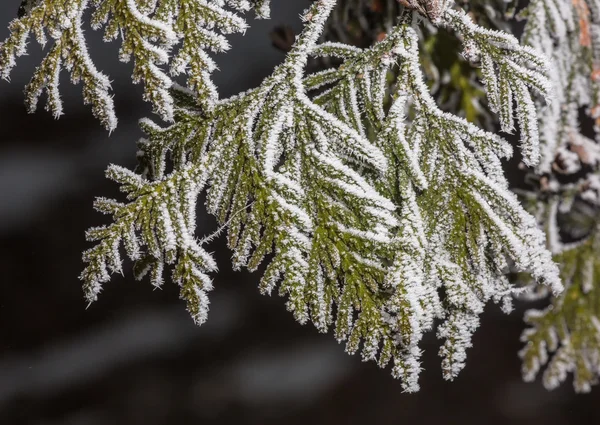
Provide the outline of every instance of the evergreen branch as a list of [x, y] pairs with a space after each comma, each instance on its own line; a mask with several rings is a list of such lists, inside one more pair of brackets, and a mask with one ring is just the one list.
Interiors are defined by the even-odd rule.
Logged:
[[164, 119], [168, 121], [173, 120], [173, 105], [168, 90], [172, 84], [171, 80], [159, 67], [169, 62], [168, 49], [178, 40], [172, 28], [159, 20], [151, 18], [139, 10], [135, 0], [94, 0], [92, 4], [96, 7], [92, 19], [92, 27], [96, 29], [105, 27], [104, 41], [114, 40], [121, 35], [122, 43], [119, 53], [119, 59], [123, 62], [129, 62], [133, 56], [134, 61], [132, 79], [134, 83], [144, 82], [144, 100], [152, 103], [155, 111]]
[[[424, 254], [410, 259], [424, 268], [423, 278], [412, 272], [403, 276], [395, 274], [399, 295], [408, 293], [404, 285], [411, 287], [411, 292], [427, 310], [416, 315], [412, 330], [417, 335], [431, 327], [431, 318], [445, 316], [446, 320], [438, 331], [438, 337], [447, 339], [440, 352], [444, 359], [443, 365], [446, 378], [453, 379], [464, 365], [465, 351], [470, 345], [470, 335], [478, 325], [478, 316], [487, 300], [506, 301], [512, 290], [502, 271], [505, 262], [497, 260], [506, 254], [515, 261], [519, 269], [529, 271], [536, 279], [550, 285], [556, 293], [561, 291], [558, 271], [544, 247], [544, 237], [533, 218], [526, 213], [508, 191], [500, 160], [511, 155], [512, 151], [507, 142], [453, 115], [440, 111], [424, 83], [420, 69], [416, 34], [408, 27], [399, 24], [384, 40], [366, 51], [341, 51], [335, 46], [315, 49], [319, 55], [329, 54], [347, 57], [342, 66], [307, 77], [305, 81], [308, 87], [318, 88], [326, 84], [333, 85], [315, 98], [318, 103], [365, 135], [364, 124], [371, 119], [375, 122], [376, 145], [382, 148], [388, 159], [394, 158], [393, 172], [388, 174], [388, 182], [379, 188], [401, 206], [407, 200], [407, 184], [414, 184], [424, 191], [415, 197], [417, 213], [413, 209], [407, 218], [424, 232]], [[382, 122], [375, 117], [385, 114], [382, 100], [373, 100], [370, 84], [361, 84], [361, 80], [372, 81], [374, 72], [388, 69], [398, 61], [399, 86], [407, 94], [399, 93], [388, 110], [386, 119]], [[398, 243], [402, 246], [412, 239], [408, 246], [415, 246], [413, 227], [400, 228]], [[402, 124], [406, 102], [409, 98], [414, 108], [412, 124], [408, 126]], [[397, 268], [406, 273], [412, 263], [403, 255], [399, 255]], [[393, 296], [396, 305], [390, 304], [394, 309], [403, 304], [401, 295]], [[439, 301], [438, 287], [444, 287], [446, 298]], [[375, 103], [380, 113], [368, 113]], [[412, 357], [413, 364], [418, 364], [418, 357]], [[359, 109], [352, 104], [369, 106]], [[417, 325], [419, 314], [424, 319]], [[406, 320], [412, 314], [405, 311]]]
[[[207, 318], [210, 273], [216, 271], [215, 262], [203, 247], [225, 228], [234, 268], [265, 269], [259, 284], [260, 293], [285, 295], [287, 308], [300, 323], [312, 322], [321, 333], [331, 328], [350, 354], [360, 351], [363, 360], [376, 360], [382, 368], [393, 360], [392, 375], [400, 379], [405, 391], [417, 391], [420, 369], [420, 341], [439, 319], [443, 376], [452, 381], [462, 369], [480, 316], [489, 300], [502, 304], [505, 311], [511, 310], [510, 296], [520, 291], [506, 277], [509, 263], [558, 295], [562, 289], [559, 272], [534, 217], [526, 212], [509, 190], [501, 161], [513, 155], [509, 142], [441, 108], [428, 87], [420, 56], [418, 21], [385, 22], [386, 32], [371, 47], [363, 49], [336, 42], [319, 43], [337, 0], [316, 0], [303, 16], [304, 28], [284, 61], [258, 88], [221, 100], [209, 76], [215, 65], [205, 51], [220, 52], [230, 48], [225, 35], [246, 30], [246, 23], [238, 14], [254, 8], [260, 17], [268, 17], [268, 0], [93, 0], [93, 27], [105, 27], [105, 39], [122, 38], [121, 59], [134, 59], [134, 81], [145, 83], [145, 96], [162, 118], [172, 122], [164, 128], [146, 119], [140, 123], [147, 137], [139, 141], [139, 166], [135, 173], [113, 165], [106, 172], [128, 197], [125, 203], [99, 198], [95, 208], [112, 216], [111, 225], [91, 229], [86, 236], [96, 244], [84, 254], [85, 268], [81, 275], [87, 301], [94, 302], [112, 272], [122, 272], [121, 244], [139, 279], [148, 273], [153, 286], [162, 286], [164, 270], [169, 268], [195, 322], [201, 325]], [[519, 44], [513, 36], [477, 25], [461, 10], [450, 9], [450, 2], [405, 0], [406, 19], [415, 11], [428, 18], [428, 32], [442, 26], [459, 34], [467, 59], [479, 61], [489, 103], [505, 131], [513, 130], [515, 114], [521, 130], [521, 149], [526, 165], [536, 164], [539, 156], [538, 111], [542, 107], [532, 99], [532, 90], [549, 99], [551, 82], [562, 81], [551, 73], [543, 54]], [[89, 4], [84, 0], [66, 4], [56, 0], [41, 0], [26, 5], [22, 16], [13, 22], [10, 37], [0, 48], [0, 70], [6, 78], [31, 31], [43, 42], [46, 27], [55, 42], [29, 85], [28, 98], [32, 111], [42, 90], [49, 91], [49, 106], [56, 116], [61, 114], [58, 74], [63, 66], [70, 70], [74, 81], [84, 80], [84, 99], [110, 130], [117, 124], [110, 103], [108, 79], [95, 70], [85, 50], [80, 19]], [[197, 198], [206, 189], [206, 209], [218, 219], [220, 230], [198, 241], [195, 237]], [[309, 55], [341, 61], [342, 65], [305, 76]], [[573, 345], [557, 358], [556, 370], [586, 347]], [[590, 140], [576, 138], [580, 151], [598, 159]], [[352, 2], [342, 2], [330, 25], [339, 25]], [[576, 102], [571, 102], [563, 118], [572, 126]], [[187, 73], [186, 88], [178, 87], [170, 78]], [[553, 32], [570, 35], [571, 28], [562, 29], [553, 19]], [[534, 370], [539, 349], [527, 363]], [[587, 182], [600, 192], [600, 180]], [[359, 20], [360, 28], [368, 31], [370, 23]], [[589, 373], [580, 382], [592, 382]], [[549, 135], [542, 125], [542, 139]], [[559, 241], [551, 246], [565, 248]]]
[[107, 177], [119, 183], [130, 202], [123, 204], [109, 199], [99, 198], [94, 205], [97, 210], [113, 216], [113, 223], [107, 226], [92, 228], [87, 233], [87, 240], [98, 243], [84, 253], [83, 258], [87, 265], [80, 277], [83, 281], [86, 299], [90, 302], [96, 301], [103, 284], [111, 278], [109, 273], [122, 272], [122, 262], [118, 247], [123, 243], [128, 257], [136, 263], [136, 277], [141, 278], [149, 272], [153, 286], [160, 287], [163, 283], [163, 270], [166, 265], [173, 265], [173, 279], [181, 288], [181, 297], [187, 301], [188, 310], [197, 324], [201, 324], [206, 320], [208, 308], [206, 292], [212, 289], [211, 279], [205, 273], [217, 270], [213, 259], [194, 239], [196, 201], [198, 194], [205, 184], [207, 176], [203, 166], [199, 165], [189, 165], [157, 182], [150, 182], [121, 167], [111, 166], [107, 171]]
[[89, 58], [81, 27], [82, 14], [87, 6], [87, 0], [80, 0], [66, 3], [53, 2], [49, 0], [32, 2], [23, 9], [23, 16], [12, 21], [10, 25], [11, 35], [0, 46], [0, 76], [5, 79], [9, 79], [10, 73], [15, 64], [15, 58], [26, 54], [27, 39], [32, 31], [35, 35], [37, 40], [42, 46], [47, 43], [46, 30], [54, 40], [54, 44], [35, 72], [33, 77], [26, 88], [26, 101], [29, 112], [34, 112], [40, 95], [45, 89], [48, 94], [47, 110], [51, 111], [56, 118], [62, 115], [62, 104], [58, 87], [60, 71], [64, 68], [70, 71], [73, 83], [83, 81], [84, 103], [92, 105], [93, 113], [109, 131], [113, 131], [117, 124], [112, 98], [109, 92], [110, 84], [108, 77], [98, 71]]
[[547, 100], [551, 99], [552, 85], [547, 76], [550, 68], [548, 59], [530, 47], [521, 45], [513, 35], [503, 32], [483, 28], [473, 23], [465, 12], [448, 9], [445, 15], [446, 24], [455, 30], [463, 39], [464, 49], [463, 54], [469, 61], [475, 61], [480, 58], [482, 66], [482, 76], [487, 90], [490, 109], [498, 113], [502, 130], [509, 133], [514, 130], [513, 117], [513, 98], [517, 107], [517, 119], [521, 128], [521, 148], [524, 164], [531, 166], [537, 165], [540, 157], [537, 112], [528, 89], [534, 89]]
[[598, 318], [600, 313], [600, 299], [598, 295], [597, 277], [600, 272], [600, 264], [597, 259], [598, 241], [598, 228], [584, 242], [571, 249], [567, 249], [557, 255], [556, 260], [562, 264], [561, 274], [566, 286], [565, 293], [554, 299], [551, 306], [543, 310], [530, 310], [526, 313], [525, 320], [531, 326], [523, 332], [521, 340], [526, 344], [519, 354], [523, 361], [522, 371], [525, 381], [532, 381], [544, 366], [543, 382], [546, 389], [555, 389], [566, 379], [569, 372], [574, 374], [573, 386], [577, 392], [589, 392], [592, 385], [597, 384], [600, 373], [600, 322]]
[[[33, 113], [40, 95], [46, 89], [49, 99], [47, 108], [56, 118], [63, 113], [58, 87], [60, 70], [64, 68], [70, 71], [72, 82], [83, 81], [84, 102], [92, 104], [93, 113], [110, 132], [117, 126], [108, 77], [98, 71], [88, 53], [82, 27], [82, 17], [86, 10], [92, 9], [91, 26], [95, 29], [104, 28], [104, 41], [121, 39], [120, 60], [127, 63], [133, 58], [133, 83], [144, 83], [144, 99], [152, 104], [155, 112], [168, 121], [174, 120], [174, 101], [170, 92], [174, 82], [161, 67], [169, 64], [171, 76], [188, 73], [188, 86], [194, 93], [198, 104], [205, 109], [213, 108], [217, 98], [216, 88], [210, 79], [210, 73], [217, 67], [205, 51], [222, 52], [230, 48], [223, 34], [245, 31], [247, 25], [239, 15], [225, 8], [223, 2], [210, 4], [205, 0], [77, 0], [66, 2], [59, 0], [38, 0], [27, 3], [21, 8], [20, 16], [10, 23], [10, 36], [0, 45], [0, 77], [8, 79], [17, 57], [25, 55], [28, 37], [32, 32], [43, 47], [47, 42], [47, 33], [51, 37], [53, 46], [41, 63], [26, 90], [28, 108]], [[242, 13], [253, 7], [259, 7], [258, 16], [268, 17], [268, 1], [242, 1], [227, 1], [228, 8]], [[170, 52], [177, 44], [182, 44], [174, 56]]]

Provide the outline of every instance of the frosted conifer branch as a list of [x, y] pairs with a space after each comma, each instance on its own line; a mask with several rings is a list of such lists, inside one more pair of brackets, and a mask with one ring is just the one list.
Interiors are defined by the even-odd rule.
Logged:
[[[164, 128], [146, 119], [140, 123], [147, 137], [139, 141], [139, 165], [135, 173], [113, 165], [107, 173], [128, 196], [124, 203], [99, 198], [95, 207], [113, 217], [111, 225], [90, 230], [87, 237], [96, 244], [83, 255], [87, 266], [81, 276], [88, 301], [94, 301], [112, 272], [121, 272], [121, 246], [134, 264], [135, 277], [149, 276], [153, 286], [163, 286], [165, 272], [169, 271], [197, 324], [206, 321], [214, 262], [203, 246], [213, 238], [195, 239], [196, 205], [200, 193], [206, 190], [206, 208], [226, 231], [234, 268], [254, 271], [265, 266], [258, 289], [266, 295], [277, 289], [298, 322], [312, 322], [321, 333], [332, 329], [349, 353], [360, 352], [363, 360], [375, 360], [382, 368], [391, 362], [392, 375], [400, 379], [405, 391], [418, 391], [422, 336], [440, 322], [436, 335], [444, 341], [440, 349], [444, 378], [453, 380], [465, 365], [466, 354], [486, 303], [491, 300], [510, 310], [510, 296], [518, 291], [506, 277], [509, 262], [557, 295], [562, 288], [558, 272], [535, 218], [524, 210], [510, 190], [500, 161], [513, 155], [509, 142], [450, 112], [443, 112], [427, 84], [420, 60], [418, 22], [386, 23], [385, 36], [366, 50], [333, 41], [319, 44], [337, 0], [316, 0], [303, 16], [304, 28], [283, 63], [257, 88], [220, 100], [209, 76], [214, 64], [205, 51], [227, 51], [226, 34], [245, 31], [246, 24], [237, 13], [254, 8], [260, 17], [268, 16], [268, 1], [222, 0], [94, 0], [93, 26], [104, 27], [107, 40], [122, 36], [122, 59], [134, 58], [134, 80], [145, 82], [145, 95], [162, 117], [173, 122]], [[524, 160], [532, 165], [539, 157], [537, 114], [539, 106], [530, 95], [532, 89], [547, 97], [550, 93], [545, 60], [534, 49], [523, 47], [510, 35], [481, 28], [449, 3], [407, 1], [405, 5], [430, 18], [428, 31], [444, 25], [460, 35], [467, 58], [480, 61], [487, 94], [506, 131], [513, 127], [513, 114], [520, 123]], [[93, 94], [97, 84], [85, 81], [96, 76], [87, 60], [74, 61], [52, 49], [31, 87], [31, 99], [37, 98], [40, 87], [48, 89], [55, 114], [61, 113], [56, 70], [65, 62], [84, 82], [84, 89]], [[1, 51], [3, 73], [13, 65], [18, 38], [45, 27], [56, 11], [51, 8], [40, 18], [34, 10], [55, 1], [45, 0], [32, 6], [16, 24]], [[309, 55], [341, 61], [342, 65], [305, 76]], [[77, 26], [72, 19], [51, 36], [60, 50], [63, 35]], [[104, 120], [109, 120], [104, 104], [90, 97], [95, 112]], [[170, 79], [187, 73], [187, 85], [181, 88]], [[78, 11], [80, 17], [88, 4], [82, 0]]]
[[43, 90], [47, 90], [49, 100], [47, 108], [57, 117], [63, 113], [58, 86], [58, 75], [63, 67], [70, 72], [73, 82], [83, 81], [84, 102], [91, 104], [94, 114], [110, 132], [117, 126], [108, 77], [98, 71], [88, 53], [83, 32], [82, 16], [90, 8], [92, 13], [91, 26], [95, 29], [104, 28], [104, 41], [120, 39], [121, 45], [119, 54], [122, 61], [128, 62], [133, 58], [133, 83], [144, 83], [144, 99], [152, 104], [155, 112], [168, 121], [173, 121], [174, 105], [170, 92], [173, 81], [164, 68], [168, 66], [171, 76], [188, 74], [188, 87], [194, 91], [198, 104], [209, 110], [217, 100], [217, 91], [210, 79], [210, 73], [217, 67], [205, 51], [222, 52], [230, 47], [223, 35], [245, 31], [247, 25], [237, 12], [244, 12], [258, 6], [257, 14], [262, 17], [268, 17], [268, 1], [249, 1], [209, 2], [202, 0], [170, 0], [148, 1], [124, 0], [76, 0], [65, 2], [58, 0], [32, 1], [22, 9], [22, 15], [11, 22], [9, 36], [0, 46], [0, 77], [8, 79], [17, 57], [25, 54], [31, 32], [43, 47], [51, 38], [52, 47], [36, 71], [26, 91], [28, 109], [33, 112]]
[[556, 258], [563, 266], [561, 272], [566, 288], [565, 293], [554, 300], [553, 305], [543, 310], [530, 310], [526, 313], [525, 320], [531, 326], [522, 333], [521, 340], [526, 344], [519, 354], [523, 361], [522, 370], [525, 381], [532, 381], [544, 366], [543, 379], [544, 386], [549, 389], [556, 389], [572, 372], [574, 389], [578, 392], [589, 392], [592, 385], [596, 384], [600, 375], [600, 328], [598, 294], [598, 275], [600, 268], [597, 258], [598, 242], [598, 229], [595, 227], [592, 234], [583, 242], [570, 249], [566, 247]]
[[[561, 295], [550, 298], [552, 305], [543, 310], [529, 310], [525, 320], [532, 326], [523, 333], [522, 338], [526, 344], [521, 352], [523, 363], [523, 377], [532, 381], [544, 366], [543, 383], [549, 389], [557, 388], [573, 372], [575, 391], [586, 392], [597, 382], [600, 365], [598, 354], [598, 316], [596, 296], [598, 284], [596, 275], [597, 235], [598, 151], [598, 109], [600, 88], [598, 79], [600, 16], [597, 3], [585, 1], [556, 1], [534, 0], [518, 16], [527, 20], [521, 41], [550, 56], [553, 66], [550, 76], [555, 89], [555, 102], [539, 112], [539, 131], [541, 142], [541, 162], [535, 171], [537, 175], [532, 177], [533, 189], [526, 193], [532, 209], [538, 212], [538, 219], [546, 231], [549, 246], [562, 266], [561, 275], [567, 290]], [[581, 132], [580, 114], [583, 109], [594, 122], [595, 141]], [[532, 287], [534, 295], [544, 294], [538, 288]], [[565, 242], [564, 236], [576, 242]]]
[[[405, 320], [415, 314], [401, 333], [403, 340], [413, 333], [414, 337], [407, 340], [419, 341], [421, 332], [430, 329], [432, 317], [454, 317], [457, 323], [443, 325], [437, 335], [448, 339], [440, 353], [444, 358], [445, 377], [452, 379], [464, 365], [465, 351], [470, 343], [470, 335], [477, 326], [477, 318], [487, 300], [505, 300], [508, 287], [502, 272], [502, 262], [488, 260], [487, 250], [493, 251], [492, 257], [506, 254], [512, 258], [520, 269], [527, 271], [559, 293], [561, 289], [558, 271], [544, 245], [544, 237], [533, 218], [526, 213], [508, 191], [499, 159], [511, 156], [512, 150], [506, 141], [482, 130], [453, 115], [441, 112], [429, 94], [420, 71], [416, 35], [410, 28], [399, 26], [369, 51], [343, 50], [336, 45], [327, 44], [314, 50], [319, 56], [330, 55], [346, 58], [342, 66], [309, 76], [304, 83], [309, 87], [316, 88], [332, 86], [316, 96], [315, 101], [364, 134], [367, 123], [379, 133], [375, 143], [394, 161], [388, 189], [381, 188], [399, 204], [403, 205], [411, 191], [394, 189], [414, 184], [424, 190], [417, 198], [413, 207], [424, 211], [415, 215], [414, 208], [398, 237], [402, 253], [420, 245], [424, 251], [423, 257], [409, 259], [429, 271], [413, 283], [414, 268], [403, 253], [398, 259], [401, 272], [392, 281], [399, 292], [389, 308]], [[385, 71], [395, 64], [399, 66], [399, 86], [403, 90], [389, 108], [384, 105], [388, 98], [382, 95], [372, 96], [377, 90], [371, 81], [380, 81], [375, 75]], [[411, 311], [403, 298], [408, 292], [429, 308], [419, 313]], [[410, 222], [428, 234], [421, 243], [410, 242], [415, 236], [409, 236]], [[414, 109], [412, 124], [404, 123], [404, 110], [408, 99]], [[406, 379], [416, 374], [401, 367], [393, 373]], [[436, 289], [443, 285], [449, 298], [440, 300]], [[418, 365], [418, 357], [413, 356], [407, 364]], [[455, 188], [462, 181], [470, 182], [463, 188]], [[426, 189], [432, 181], [436, 190]], [[404, 292], [409, 283], [412, 291]]]
[[509, 133], [513, 131], [513, 98], [517, 106], [516, 116], [521, 128], [521, 146], [523, 161], [526, 165], [533, 166], [539, 162], [539, 140], [536, 108], [533, 103], [529, 90], [534, 89], [548, 101], [552, 98], [552, 85], [548, 77], [550, 66], [546, 57], [528, 46], [524, 46], [512, 35], [505, 32], [486, 29], [474, 24], [467, 14], [462, 11], [448, 9], [444, 16], [445, 24], [454, 30], [462, 37], [464, 46], [463, 55], [472, 62], [481, 60], [482, 76], [486, 87], [491, 111], [498, 113], [502, 130]]
[[[477, 320], [466, 318], [478, 315], [486, 301], [495, 297], [498, 291], [504, 291], [506, 286], [501, 271], [494, 262], [488, 263], [480, 249], [491, 243], [487, 240], [497, 240], [487, 248], [499, 256], [498, 246], [516, 262], [519, 268], [526, 270], [558, 292], [562, 289], [557, 270], [544, 246], [544, 236], [537, 228], [535, 220], [524, 211], [508, 191], [498, 157], [511, 154], [506, 143], [458, 118], [440, 111], [429, 94], [419, 70], [416, 37], [409, 29], [404, 29], [404, 46], [397, 46], [396, 51], [401, 61], [399, 74], [407, 78], [404, 85], [413, 98], [416, 114], [413, 123], [418, 136], [423, 174], [436, 185], [436, 191], [425, 191], [421, 198], [423, 218], [429, 228], [425, 231], [434, 238], [429, 242], [436, 261], [430, 266], [434, 271], [431, 277], [434, 281], [439, 280], [450, 296], [457, 287], [465, 288], [454, 297], [447, 300], [465, 314], [454, 317], [459, 321], [455, 324], [448, 323], [438, 334], [448, 339], [441, 353], [445, 358], [444, 369], [451, 380], [464, 365], [464, 354], [459, 354], [468, 346], [467, 329], [474, 329]], [[470, 182], [468, 187], [460, 188], [461, 180]]]
[[119, 250], [122, 244], [128, 257], [135, 262], [136, 275], [138, 279], [149, 273], [153, 286], [162, 286], [164, 265], [173, 265], [173, 279], [181, 288], [181, 298], [187, 301], [188, 310], [196, 323], [201, 324], [206, 320], [208, 308], [206, 293], [212, 289], [211, 279], [205, 273], [216, 270], [216, 264], [212, 258], [194, 239], [196, 198], [206, 181], [207, 175], [199, 164], [194, 166], [189, 165], [157, 182], [149, 182], [133, 172], [117, 166], [111, 166], [107, 171], [107, 176], [118, 183], [130, 202], [123, 204], [109, 199], [99, 198], [94, 205], [97, 210], [113, 216], [114, 221], [111, 225], [89, 229], [86, 235], [88, 240], [97, 244], [84, 253], [83, 258], [87, 265], [80, 277], [84, 283], [85, 298], [91, 303], [96, 300], [103, 284], [110, 280], [110, 273], [122, 272], [122, 262]]

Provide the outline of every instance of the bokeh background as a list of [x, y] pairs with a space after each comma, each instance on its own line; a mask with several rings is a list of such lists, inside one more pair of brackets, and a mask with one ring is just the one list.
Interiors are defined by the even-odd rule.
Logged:
[[[425, 341], [424, 370], [419, 394], [405, 394], [388, 372], [346, 354], [330, 335], [319, 335], [313, 327], [296, 324], [279, 297], [261, 297], [257, 289], [258, 275], [230, 271], [227, 248], [219, 240], [212, 244], [220, 268], [211, 297], [211, 311], [207, 325], [194, 327], [174, 286], [167, 283], [162, 291], [153, 291], [149, 284], [118, 275], [107, 285], [98, 302], [86, 309], [78, 278], [86, 228], [103, 223], [104, 217], [92, 210], [93, 197], [117, 195], [115, 187], [102, 176], [109, 162], [134, 167], [137, 138], [141, 136], [136, 120], [149, 114], [149, 107], [141, 101], [140, 87], [130, 85], [131, 64], [118, 63], [115, 44], [103, 45], [99, 34], [89, 30], [90, 49], [100, 69], [112, 76], [119, 126], [109, 137], [81, 102], [79, 87], [73, 87], [64, 74], [63, 94], [66, 115], [57, 121], [43, 110], [28, 116], [23, 105], [22, 91], [42, 53], [34, 43], [13, 72], [11, 82], [0, 81], [0, 424], [130, 425], [255, 424], [328, 424], [492, 425], [497, 424], [592, 425], [600, 423], [600, 390], [576, 396], [569, 385], [549, 393], [537, 382], [528, 385], [520, 380], [518, 352], [524, 305], [508, 317], [491, 305], [476, 334], [466, 369], [453, 384], [443, 381], [437, 355], [438, 343], [432, 334]], [[223, 97], [257, 85], [285, 55], [271, 46], [269, 32], [278, 24], [300, 29], [299, 15], [309, 0], [274, 0], [271, 21], [255, 21], [246, 35], [232, 37], [233, 51], [217, 57], [221, 70], [214, 75]], [[0, 0], [0, 39], [6, 38], [8, 22], [15, 16], [21, 0]], [[211, 217], [200, 216], [199, 232], [204, 235], [216, 227]]]

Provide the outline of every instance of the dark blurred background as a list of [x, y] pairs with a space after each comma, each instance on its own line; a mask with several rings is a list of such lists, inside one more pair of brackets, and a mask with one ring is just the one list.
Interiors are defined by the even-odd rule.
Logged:
[[[99, 34], [89, 30], [90, 48], [98, 67], [112, 77], [120, 126], [110, 137], [93, 118], [80, 99], [80, 87], [73, 87], [64, 74], [63, 94], [66, 115], [57, 121], [41, 109], [35, 116], [26, 114], [21, 93], [41, 55], [40, 47], [32, 42], [27, 56], [20, 59], [10, 82], [0, 81], [0, 424], [108, 424], [112, 425], [199, 424], [419, 424], [546, 424], [600, 424], [599, 390], [576, 396], [569, 385], [549, 393], [539, 383], [525, 384], [520, 380], [518, 355], [523, 305], [508, 317], [491, 305], [476, 335], [466, 368], [454, 383], [443, 382], [437, 355], [438, 343], [432, 334], [426, 340], [420, 393], [403, 395], [399, 382], [373, 364], [346, 355], [331, 335], [320, 335], [310, 326], [301, 327], [286, 311], [282, 299], [259, 296], [256, 275], [230, 271], [227, 248], [219, 241], [212, 243], [219, 266], [208, 324], [195, 328], [174, 285], [166, 284], [162, 291], [153, 291], [151, 285], [134, 281], [129, 273], [108, 283], [98, 302], [86, 309], [79, 281], [85, 228], [103, 223], [104, 218], [91, 209], [94, 195], [116, 196], [115, 187], [102, 176], [109, 162], [134, 167], [136, 143], [141, 134], [135, 122], [150, 112], [141, 99], [140, 87], [130, 85], [131, 65], [118, 63], [115, 44], [103, 45]], [[217, 58], [222, 70], [214, 75], [223, 97], [257, 85], [285, 55], [272, 47], [269, 32], [279, 24], [299, 30], [299, 15], [309, 0], [275, 0], [271, 21], [255, 21], [245, 36], [232, 37], [233, 51]], [[6, 38], [8, 22], [15, 16], [21, 0], [0, 1], [0, 39]], [[199, 232], [204, 235], [215, 228], [212, 218], [200, 216]]]

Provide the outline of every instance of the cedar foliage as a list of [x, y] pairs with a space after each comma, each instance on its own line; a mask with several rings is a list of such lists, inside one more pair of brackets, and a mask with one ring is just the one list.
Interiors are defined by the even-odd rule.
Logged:
[[[277, 290], [298, 322], [311, 322], [321, 333], [332, 329], [337, 341], [345, 341], [347, 351], [387, 366], [406, 391], [417, 391], [421, 351], [419, 344], [425, 332], [437, 329], [444, 377], [452, 381], [465, 365], [467, 349], [485, 306], [491, 300], [510, 312], [512, 297], [551, 296], [551, 306], [528, 312], [522, 354], [524, 378], [532, 380], [545, 363], [544, 384], [553, 389], [573, 371], [576, 391], [588, 391], [600, 373], [600, 335], [596, 213], [600, 198], [600, 151], [595, 140], [581, 134], [581, 120], [586, 114], [600, 124], [598, 42], [600, 6], [592, 0], [531, 0], [527, 5], [475, 1], [456, 4], [443, 0], [315, 0], [302, 16], [304, 27], [284, 60], [259, 87], [222, 100], [210, 77], [216, 67], [210, 55], [228, 50], [227, 35], [247, 29], [247, 15], [269, 18], [269, 0], [25, 0], [6, 40], [0, 46], [0, 75], [7, 80], [18, 57], [26, 53], [29, 36], [50, 47], [25, 90], [27, 108], [35, 112], [41, 93], [47, 92], [46, 108], [58, 118], [62, 113], [58, 75], [66, 69], [74, 83], [82, 83], [84, 101], [109, 132], [117, 126], [109, 80], [89, 57], [82, 27], [88, 15], [93, 29], [103, 29], [105, 41], [120, 40], [120, 60], [133, 62], [132, 82], [144, 84], [144, 99], [152, 104], [161, 124], [146, 118], [140, 124], [146, 136], [139, 143], [139, 165], [135, 171], [111, 164], [106, 173], [125, 193], [123, 201], [98, 198], [94, 208], [113, 217], [109, 225], [88, 229], [87, 238], [94, 245], [82, 255], [86, 266], [81, 275], [86, 299], [93, 303], [113, 272], [122, 272], [122, 254], [135, 262], [134, 275], [161, 287], [165, 278], [176, 283], [195, 323], [207, 321], [212, 278], [218, 270], [206, 247], [219, 232], [200, 238], [195, 231], [199, 195], [206, 194], [205, 209], [216, 217], [226, 234], [234, 269], [263, 270], [259, 290], [266, 295]], [[502, 163], [513, 155], [513, 147], [494, 128], [503, 133], [519, 132], [518, 152], [528, 176], [526, 189], [510, 191]], [[514, 15], [526, 23], [520, 42], [511, 32]], [[317, 59], [326, 69], [307, 73], [307, 64]]]

